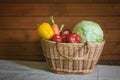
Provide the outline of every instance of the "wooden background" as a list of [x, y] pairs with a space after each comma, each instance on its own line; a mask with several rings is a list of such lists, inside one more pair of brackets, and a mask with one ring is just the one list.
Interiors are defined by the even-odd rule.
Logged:
[[53, 15], [55, 17], [56, 21], [59, 25], [63, 23], [65, 26], [65, 28], [72, 28], [78, 22], [82, 20], [89, 20], [94, 21], [101, 25], [101, 26], [104, 31], [106, 43], [102, 54], [100, 60], [105, 62], [106, 61], [113, 61], [117, 63], [118, 64], [120, 64], [120, 0], [0, 0], [0, 59], [22, 60], [45, 60], [42, 53], [39, 41], [39, 37], [36, 32], [37, 27], [36, 26], [36, 25], [41, 23], [42, 22], [50, 22], [49, 20], [49, 16]]

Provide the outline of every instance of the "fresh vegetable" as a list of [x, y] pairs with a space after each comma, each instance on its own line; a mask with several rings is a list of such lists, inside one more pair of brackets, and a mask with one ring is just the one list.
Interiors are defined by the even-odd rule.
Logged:
[[67, 39], [70, 34], [72, 33], [70, 29], [66, 29], [62, 31], [61, 34], [60, 34], [63, 40], [63, 42], [68, 42], [68, 39]]
[[83, 21], [79, 22], [76, 26], [75, 24], [75, 27], [74, 27], [72, 32], [75, 33], [76, 33], [81, 36], [82, 40], [81, 42], [84, 43], [88, 41], [89, 42], [99, 42], [103, 41], [103, 32], [101, 28], [97, 23], [90, 21]]
[[55, 23], [53, 15], [52, 17], [51, 15], [50, 19], [52, 23], [52, 26], [54, 33], [60, 35], [60, 31], [58, 25]]
[[53, 37], [54, 33], [53, 29], [52, 28], [49, 23], [43, 23], [39, 25], [37, 31], [39, 35], [39, 36], [45, 39], [51, 39]]
[[73, 33], [69, 35], [68, 38], [68, 42], [71, 43], [80, 43], [81, 41], [81, 39], [79, 35], [75, 33]]
[[64, 27], [64, 24], [62, 24], [60, 28], [60, 33], [61, 33]]
[[68, 35], [72, 33], [70, 29], [66, 29], [61, 32], [61, 36], [66, 35]]
[[56, 34], [52, 37], [52, 41], [59, 42], [61, 43], [62, 41], [62, 37], [60, 35]]

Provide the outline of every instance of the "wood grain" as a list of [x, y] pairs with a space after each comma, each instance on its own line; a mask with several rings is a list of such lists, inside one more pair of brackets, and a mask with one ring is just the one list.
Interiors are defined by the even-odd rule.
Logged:
[[36, 56], [43, 55], [42, 48], [41, 49], [41, 44], [39, 43], [0, 43], [0, 56]]
[[101, 55], [100, 60], [117, 60], [115, 61], [120, 60], [120, 55], [116, 55], [116, 54], [113, 55], [107, 54], [103, 55]]
[[[45, 60], [44, 56], [0, 56], [0, 59], [13, 60], [27, 60], [25, 61], [29, 60], [31, 60], [34, 61], [32, 60], [36, 61], [34, 60], [39, 61], [45, 61]], [[107, 61], [105, 60], [109, 61], [110, 60], [115, 61], [119, 61], [120, 60], [120, 56], [118, 55], [101, 55], [100, 60], [102, 60]]]
[[[42, 48], [40, 43], [0, 43], [0, 56], [36, 56], [43, 55]], [[102, 54], [110, 54], [114, 55], [115, 54], [119, 54], [120, 55], [119, 51], [120, 53], [120, 43], [115, 43], [107, 42], [105, 45], [104, 49], [103, 50]]]
[[[55, 17], [55, 19], [56, 23], [60, 26], [62, 24], [66, 25], [65, 26], [64, 28], [70, 28], [74, 27], [77, 23], [84, 20], [93, 21], [99, 24], [100, 24], [100, 26], [104, 29], [120, 29], [120, 17]], [[49, 17], [0, 17], [0, 29], [6, 29], [4, 30], [13, 29], [30, 29], [32, 30], [35, 29], [33, 30], [37, 29], [37, 24], [39, 24], [43, 22], [46, 22], [51, 23], [49, 19]]]
[[120, 60], [99, 60], [98, 64], [103, 65], [113, 65], [111, 66], [115, 65], [113, 66], [119, 66], [120, 64]]
[[28, 17], [32, 16], [33, 17], [48, 16], [52, 15], [61, 17], [62, 16], [97, 16], [95, 17], [100, 16], [120, 16], [120, 3], [115, 4], [117, 3], [108, 4], [106, 3], [102, 4], [96, 3], [97, 4], [92, 3], [94, 4], [84, 3], [79, 4], [75, 3], [77, 4], [71, 3], [67, 4], [63, 3], [55, 4], [57, 3], [46, 4], [48, 3], [33, 3], [35, 4], [29, 3], [16, 3], [18, 4], [14, 3], [0, 3], [0, 15], [1, 17], [5, 16], [3, 17], [10, 16], [8, 17], [13, 16], [21, 17], [30, 16]]
[[58, 3], [62, 2], [67, 3], [65, 2], [69, 3], [68, 2], [74, 3], [72, 2], [78, 2], [76, 3], [81, 2], [87, 2], [91, 3], [98, 2], [104, 2], [108, 3], [113, 2], [111, 3], [116, 2], [120, 2], [119, 0], [0, 0], [0, 2], [25, 2], [23, 3], [29, 2], [34, 3], [35, 2], [39, 3], [37, 2], [44, 2], [48, 3], [53, 2], [51, 3], [55, 2]]
[[41, 23], [42, 22], [49, 22], [50, 24], [49, 16], [53, 15], [55, 18], [57, 24], [58, 22], [58, 25], [64, 24], [66, 29], [67, 28], [72, 29], [79, 21], [84, 20], [88, 20], [96, 22], [101, 26], [104, 32], [106, 43], [100, 59], [100, 60], [105, 62], [108, 63], [108, 61], [120, 61], [120, 35], [119, 37], [120, 29], [120, 0], [65, 0], [17, 0], [0, 0], [0, 59], [17, 60], [37, 60], [44, 61], [45, 59], [39, 42], [39, 38], [40, 38], [37, 34], [37, 27], [36, 25]]
[[39, 42], [39, 35], [37, 34], [37, 30], [0, 30], [0, 34], [1, 32], [0, 36], [1, 40], [0, 38], [0, 42]]
[[[39, 35], [38, 35], [36, 30], [0, 30], [0, 34], [1, 32], [0, 36], [1, 40], [0, 38], [0, 42], [39, 42], [39, 37], [40, 39]], [[120, 42], [120, 36], [118, 35], [120, 32], [120, 30], [104, 30], [105, 37], [105, 41], [106, 40], [110, 42]]]
[[119, 54], [120, 56], [120, 43], [118, 42], [112, 42], [114, 43], [110, 42], [106, 42], [103, 50], [102, 54], [114, 54], [112, 55], [117, 54]]

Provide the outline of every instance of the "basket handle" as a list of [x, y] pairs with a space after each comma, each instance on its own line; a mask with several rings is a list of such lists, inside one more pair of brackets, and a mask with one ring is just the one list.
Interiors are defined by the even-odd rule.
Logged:
[[[85, 54], [82, 56], [78, 58], [74, 57], [69, 57], [62, 54], [59, 49], [59, 43], [56, 43], [56, 49], [59, 55], [66, 59], [71, 60], [81, 60], [88, 56], [89, 55], [90, 47], [88, 42], [87, 44], [87, 49], [86, 54]], [[82, 47], [84, 47], [83, 45]]]

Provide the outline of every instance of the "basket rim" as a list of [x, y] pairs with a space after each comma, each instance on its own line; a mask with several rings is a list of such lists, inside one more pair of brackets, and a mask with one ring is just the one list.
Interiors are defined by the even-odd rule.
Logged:
[[[60, 43], [58, 44], [70, 45], [81, 45], [81, 46], [85, 44], [83, 43]], [[50, 40], [49, 40], [41, 38], [39, 39], [42, 39], [44, 41], [55, 44], [58, 43]]]
[[[85, 45], [85, 43], [60, 43], [58, 44], [69, 45], [80, 45], [81, 46]], [[40, 37], [41, 40], [51, 43], [55, 44], [58, 43], [50, 40], [49, 40], [41, 38]], [[87, 43], [94, 44], [100, 44], [107, 41], [104, 40], [100, 42], [89, 42]]]

